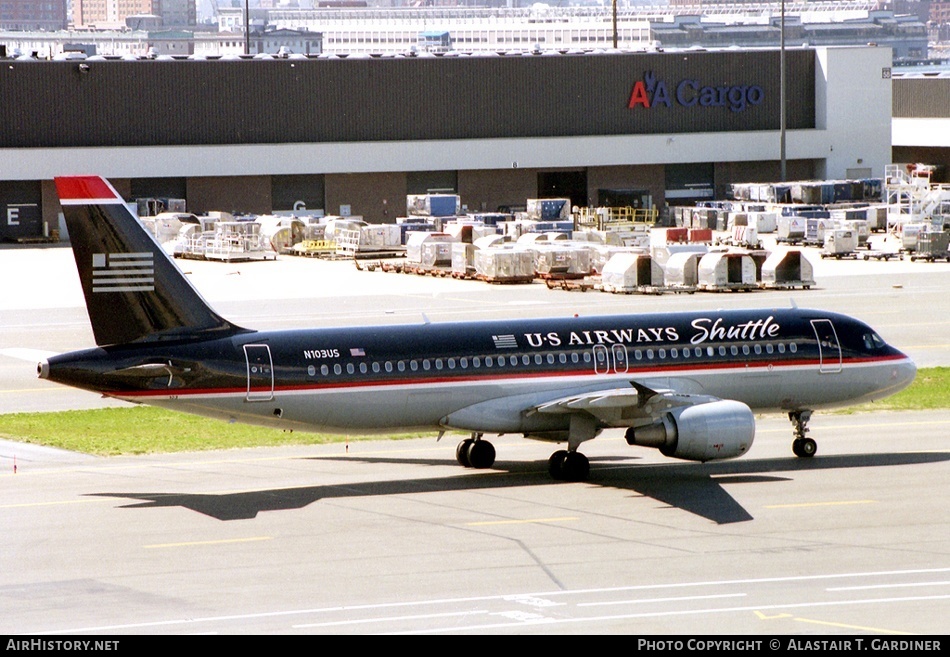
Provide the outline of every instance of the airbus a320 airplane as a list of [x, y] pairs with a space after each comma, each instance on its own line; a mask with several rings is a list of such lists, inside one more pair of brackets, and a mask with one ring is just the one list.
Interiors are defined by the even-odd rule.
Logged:
[[471, 432], [457, 447], [456, 459], [466, 467], [487, 468], [494, 464], [495, 449], [483, 435], [511, 433], [567, 444], [551, 456], [548, 468], [555, 479], [575, 481], [589, 477], [589, 461], [577, 448], [609, 427], [623, 427], [628, 444], [656, 447], [666, 456], [703, 462], [741, 456], [751, 448], [755, 432], [754, 412], [786, 412], [793, 422], [793, 453], [806, 458], [815, 454], [817, 447], [806, 426], [813, 410], [876, 400], [903, 389], [915, 378], [915, 364], [863, 322], [840, 314], [794, 308], [785, 309], [660, 313], [613, 316], [270, 331], [256, 331], [236, 326], [213, 311], [105, 179], [89, 176], [55, 179], [98, 348], [52, 356], [38, 365], [39, 377], [123, 400], [224, 419], [292, 430], [362, 433], [418, 430]]

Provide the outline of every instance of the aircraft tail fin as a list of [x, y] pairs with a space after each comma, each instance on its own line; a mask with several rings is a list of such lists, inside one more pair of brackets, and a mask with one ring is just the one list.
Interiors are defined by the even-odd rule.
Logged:
[[230, 323], [212, 310], [153, 236], [130, 211], [122, 198], [107, 180], [97, 176], [55, 177], [55, 182], [63, 211], [96, 342], [100, 346], [146, 340], [200, 337], [210, 333], [240, 332], [244, 330]]

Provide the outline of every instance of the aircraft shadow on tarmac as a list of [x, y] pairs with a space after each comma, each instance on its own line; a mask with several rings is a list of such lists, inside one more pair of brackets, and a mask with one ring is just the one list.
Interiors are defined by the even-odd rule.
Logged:
[[[731, 485], [791, 481], [795, 472], [923, 464], [950, 461], [950, 453], [938, 452], [825, 456], [808, 460], [794, 457], [756, 460], [726, 461], [703, 464], [653, 464], [592, 467], [590, 480], [574, 486], [602, 486], [629, 491], [721, 524], [749, 521], [754, 518], [723, 487]], [[413, 494], [539, 486], [563, 486], [571, 484], [553, 482], [548, 476], [546, 462], [498, 462], [489, 470], [465, 470], [463, 474], [451, 476], [272, 489], [224, 494], [149, 493], [90, 493], [91, 496], [125, 498], [141, 501], [122, 507], [135, 509], [179, 506], [223, 521], [250, 519], [265, 511], [285, 511], [299, 509], [324, 499]], [[390, 463], [446, 466], [447, 460], [347, 456], [343, 457], [318, 457], [377, 464]], [[617, 458], [601, 459], [615, 464]]]

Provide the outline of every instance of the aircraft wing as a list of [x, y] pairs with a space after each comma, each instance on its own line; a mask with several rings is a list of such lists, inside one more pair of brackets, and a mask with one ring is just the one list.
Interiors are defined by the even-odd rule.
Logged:
[[639, 425], [654, 418], [657, 414], [677, 408], [719, 401], [717, 397], [679, 392], [669, 388], [652, 388], [631, 380], [630, 386], [603, 390], [589, 391], [565, 396], [540, 403], [529, 409], [528, 413], [555, 414], [565, 414], [583, 412], [589, 413], [604, 425], [618, 427]]
[[[544, 431], [567, 421], [566, 416], [591, 416], [601, 427], [629, 427], [651, 423], [657, 416], [674, 409], [721, 401], [716, 397], [679, 391], [673, 387], [665, 388], [653, 387], [634, 381], [629, 381], [610, 388], [585, 388], [502, 397], [478, 403], [459, 410], [443, 418], [442, 425], [448, 428], [500, 433]], [[676, 381], [664, 380], [675, 386]]]

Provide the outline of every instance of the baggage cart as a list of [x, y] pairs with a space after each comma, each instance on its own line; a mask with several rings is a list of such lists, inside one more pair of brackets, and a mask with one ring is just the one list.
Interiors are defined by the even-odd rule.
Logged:
[[919, 259], [926, 260], [931, 262], [942, 259], [950, 262], [950, 232], [940, 231], [942, 232], [929, 231], [918, 233], [917, 251], [911, 256], [911, 260], [914, 261]]
[[849, 229], [832, 229], [825, 232], [824, 245], [821, 254], [822, 259], [832, 257], [836, 259], [849, 258], [857, 258], [857, 249], [858, 241], [856, 231]]

